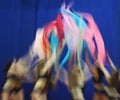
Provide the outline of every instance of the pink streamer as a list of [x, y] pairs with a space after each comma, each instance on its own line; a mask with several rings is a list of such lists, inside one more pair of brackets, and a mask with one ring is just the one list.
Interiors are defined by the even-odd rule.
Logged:
[[87, 13], [82, 13], [82, 15], [88, 22], [88, 26], [91, 31], [92, 31], [92, 33], [95, 37], [96, 42], [98, 50], [98, 58], [103, 62], [105, 62], [106, 55], [105, 50], [104, 42], [100, 32], [95, 22], [94, 21], [93, 17], [91, 17], [93, 16]]
[[76, 52], [78, 45], [78, 36], [79, 32], [78, 28], [76, 24], [72, 18], [72, 17], [65, 14], [62, 14], [64, 19], [64, 30], [65, 38], [69, 38], [67, 40], [67, 44], [72, 51]]
[[93, 39], [92, 41], [93, 35], [90, 29], [87, 28], [89, 27], [86, 27], [83, 32], [83, 37], [85, 41], [86, 41], [91, 52], [92, 57], [95, 59], [95, 45]]

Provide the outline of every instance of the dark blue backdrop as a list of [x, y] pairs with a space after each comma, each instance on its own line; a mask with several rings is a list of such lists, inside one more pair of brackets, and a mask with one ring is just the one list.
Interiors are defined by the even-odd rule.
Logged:
[[[30, 45], [33, 41], [35, 36], [36, 30], [39, 27], [41, 27], [55, 18], [57, 14], [57, 10], [61, 5], [64, 0], [0, 0], [0, 89], [1, 91], [5, 78], [5, 76], [3, 70], [6, 63], [8, 59], [15, 57], [19, 57], [24, 55], [27, 51]], [[119, 41], [120, 33], [120, 27], [119, 29], [120, 23], [120, 0], [73, 0], [74, 4], [73, 9], [77, 11], [88, 12], [92, 14], [102, 34], [103, 38], [104, 39], [106, 48], [114, 62], [117, 66], [120, 66], [120, 39]], [[67, 89], [60, 81], [57, 87], [54, 92], [51, 92], [51, 90], [48, 90], [48, 99], [51, 100], [68, 100], [72, 99]], [[92, 81], [88, 81], [90, 82], [86, 83], [85, 94], [86, 100], [92, 100], [93, 90]], [[33, 86], [33, 84], [27, 84], [27, 83], [23, 85], [26, 94], [25, 96], [26, 100], [29, 100], [30, 94], [29, 94]], [[71, 1], [67, 0], [65, 1], [67, 4]]]

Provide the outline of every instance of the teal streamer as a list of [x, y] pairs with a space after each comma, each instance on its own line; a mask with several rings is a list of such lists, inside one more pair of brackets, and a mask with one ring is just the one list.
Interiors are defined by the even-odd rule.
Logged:
[[54, 34], [54, 30], [51, 34], [51, 39], [50, 39], [52, 50], [53, 53], [54, 51], [57, 47], [58, 47], [59, 43], [58, 37]]
[[69, 57], [70, 57], [71, 51], [68, 49], [66, 56], [64, 58], [61, 63], [59, 67], [59, 69], [61, 69], [65, 63], [65, 61], [66, 63]]
[[86, 28], [86, 24], [82, 17], [80, 16], [79, 15], [77, 12], [72, 12], [65, 9], [62, 9], [62, 7], [59, 11], [64, 14], [64, 13], [72, 17], [75, 21], [78, 26], [79, 26], [80, 23], [79, 22], [83, 23], [81, 24], [83, 29], [85, 26]]
[[[83, 47], [83, 41], [82, 32], [85, 27], [86, 27], [86, 23], [85, 22], [82, 18], [83, 17], [81, 17], [76, 13], [77, 12], [73, 13], [70, 11], [68, 11], [64, 9], [60, 9], [60, 12], [64, 14], [64, 13], [72, 17], [74, 20], [79, 29], [78, 43], [78, 47], [77, 54], [78, 65], [81, 66], [80, 61], [81, 54], [82, 52], [82, 47], [83, 49], [82, 45]], [[67, 61], [70, 56], [71, 52], [70, 54], [71, 50], [69, 48], [65, 57], [60, 65], [60, 68], [62, 68], [63, 64]]]

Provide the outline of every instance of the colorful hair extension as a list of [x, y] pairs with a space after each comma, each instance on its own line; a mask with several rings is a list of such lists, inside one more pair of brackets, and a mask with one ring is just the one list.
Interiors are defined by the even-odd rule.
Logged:
[[62, 61], [59, 66], [59, 69], [61, 69], [66, 62], [70, 56], [71, 53], [69, 49], [68, 50], [68, 51], [66, 55]]
[[[93, 35], [90, 29], [86, 26], [86, 27], [83, 32], [83, 37], [86, 42], [88, 45], [90, 51], [93, 58], [95, 59], [95, 45], [93, 39]], [[87, 48], [86, 46], [85, 48]]]
[[[66, 32], [65, 31], [66, 36], [70, 35], [67, 33], [72, 33], [71, 34], [71, 38], [68, 38], [71, 40], [72, 38], [72, 43], [73, 41], [71, 49], [72, 49], [75, 53], [78, 45], [78, 38], [79, 30], [77, 25], [74, 20], [72, 16], [68, 15], [65, 13], [63, 13], [64, 20], [64, 24], [65, 23], [67, 24], [64, 26], [68, 26], [68, 27], [64, 29]], [[70, 31], [68, 32], [67, 31], [68, 29], [70, 29]], [[67, 43], [67, 45], [71, 44], [69, 43], [71, 42]], [[69, 12], [70, 12], [70, 11], [69, 10]]]
[[[51, 40], [52, 51], [53, 53], [55, 48], [56, 50], [59, 44], [60, 49], [62, 47], [63, 37], [64, 39], [63, 28], [62, 18], [61, 14], [58, 14], [57, 19], [48, 25], [46, 27], [44, 32], [43, 41], [46, 46], [47, 44], [49, 48], [50, 45], [48, 39], [48, 38], [50, 35], [52, 31]], [[54, 28], [58, 29], [57, 30], [57, 35], [56, 33], [55, 35]], [[58, 38], [55, 36], [56, 35], [58, 36]], [[46, 48], [47, 50], [47, 45]], [[61, 43], [58, 43], [59, 42]]]
[[74, 36], [73, 33], [74, 35], [73, 30], [73, 29], [69, 27], [65, 21], [64, 22], [64, 31], [66, 42], [68, 47], [71, 51], [75, 51], [77, 46], [76, 44], [78, 43], [74, 44]]
[[47, 49], [50, 49], [51, 48], [50, 44], [48, 40], [48, 38], [50, 35], [50, 34], [54, 28], [55, 27], [55, 23], [57, 22], [54, 21], [50, 23], [51, 24], [46, 25], [45, 29], [44, 27], [43, 40], [43, 44], [45, 48], [44, 50], [45, 54], [47, 53]]
[[[78, 65], [80, 68], [82, 72], [80, 61], [80, 59], [81, 55], [83, 46], [83, 38], [82, 33], [83, 29], [82, 28], [82, 24], [79, 24], [79, 31], [78, 40], [78, 44], [77, 55]], [[82, 23], [81, 21], [80, 23]]]
[[99, 30], [95, 22], [94, 21], [93, 17], [91, 17], [93, 16], [87, 13], [82, 13], [82, 15], [88, 22], [88, 24], [87, 24], [89, 28], [92, 32], [94, 34], [97, 46], [98, 50], [98, 56], [100, 59], [100, 61], [101, 59], [103, 63], [105, 60], [106, 55], [105, 52], [105, 48], [103, 39]]
[[[78, 52], [78, 56], [77, 56], [79, 60], [77, 61], [81, 62], [79, 61], [80, 59], [79, 55], [80, 57], [82, 50], [83, 37], [82, 39], [82, 28], [80, 28], [85, 26], [85, 23], [83, 19], [79, 16], [75, 15], [74, 13], [70, 12], [70, 10], [61, 9], [62, 14], [64, 19], [64, 31], [67, 44], [69, 49], [67, 50], [72, 50], [67, 52], [72, 52], [76, 53]], [[84, 26], [82, 26], [83, 24]], [[79, 40], [79, 44], [78, 42]], [[78, 50], [77, 49], [78, 47]]]
[[[64, 26], [64, 30], [65, 38], [68, 48], [67, 54], [66, 54], [59, 67], [61, 68], [59, 69], [61, 69], [64, 63], [68, 60], [71, 53], [72, 49], [74, 49], [73, 51], [75, 51], [75, 49], [73, 46], [73, 37], [74, 39], [73, 35], [72, 30], [73, 32], [72, 27], [70, 24], [69, 25], [65, 24], [67, 23], [67, 19], [69, 23], [69, 21], [67, 18], [68, 17], [63, 15], [64, 21], [63, 19], [64, 23], [63, 21]], [[69, 26], [71, 27], [69, 29], [68, 25]], [[65, 19], [66, 19], [66, 20], [65, 21]]]
[[42, 40], [43, 36], [43, 30], [45, 29], [37, 29], [36, 36], [34, 41], [30, 49], [29, 48], [29, 53], [32, 59], [34, 59], [34, 58], [36, 55], [39, 56], [40, 59], [44, 59], [45, 57], [45, 53], [43, 47], [44, 49], [43, 45], [42, 41], [43, 42]]
[[59, 43], [59, 41], [57, 37], [57, 35], [56, 37], [54, 32], [52, 32], [50, 42], [51, 42], [52, 52], [54, 52], [54, 50], [58, 47]]
[[61, 48], [62, 46], [62, 44], [64, 36], [63, 28], [62, 15], [60, 14], [58, 14], [56, 21], [57, 32], [58, 34], [57, 33], [60, 43], [59, 47]]
[[[93, 41], [93, 36], [92, 32], [88, 27], [86, 23], [83, 19], [82, 17], [84, 16], [81, 16], [81, 13], [75, 12], [74, 11], [74, 16], [72, 17], [77, 18], [75, 20], [78, 25], [79, 27], [80, 26], [82, 30], [81, 34], [83, 35], [83, 39], [86, 41], [88, 45], [84, 45], [85, 47], [83, 48], [88, 48], [89, 50], [89, 52], [90, 50], [93, 57], [94, 58], [95, 58], [95, 54], [94, 56], [95, 50], [95, 45]], [[79, 16], [79, 20], [78, 22], [78, 18]], [[83, 49], [82, 46], [81, 49]], [[78, 17], [75, 17], [76, 16]], [[81, 25], [79, 25], [79, 24], [80, 24]], [[80, 40], [79, 39], [79, 41], [80, 41]], [[78, 44], [78, 46], [79, 46], [79, 45]], [[79, 51], [79, 50], [78, 49], [78, 51]]]
[[[59, 45], [60, 49], [62, 46], [62, 41], [64, 37], [63, 29], [62, 16], [63, 15], [59, 14], [58, 15], [55, 21], [52, 22], [45, 27], [43, 38], [43, 44], [45, 45], [45, 49], [50, 48], [50, 44], [48, 40], [48, 38], [55, 27], [56, 27], [57, 31], [57, 35], [60, 43], [60, 47]], [[45, 51], [46, 53], [46, 50]]]

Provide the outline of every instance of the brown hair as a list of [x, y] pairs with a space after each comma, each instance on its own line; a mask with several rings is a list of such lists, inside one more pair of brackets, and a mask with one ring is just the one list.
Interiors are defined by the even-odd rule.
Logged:
[[119, 71], [114, 71], [111, 75], [110, 82], [111, 83], [109, 83], [111, 87], [116, 87], [118, 83]]

